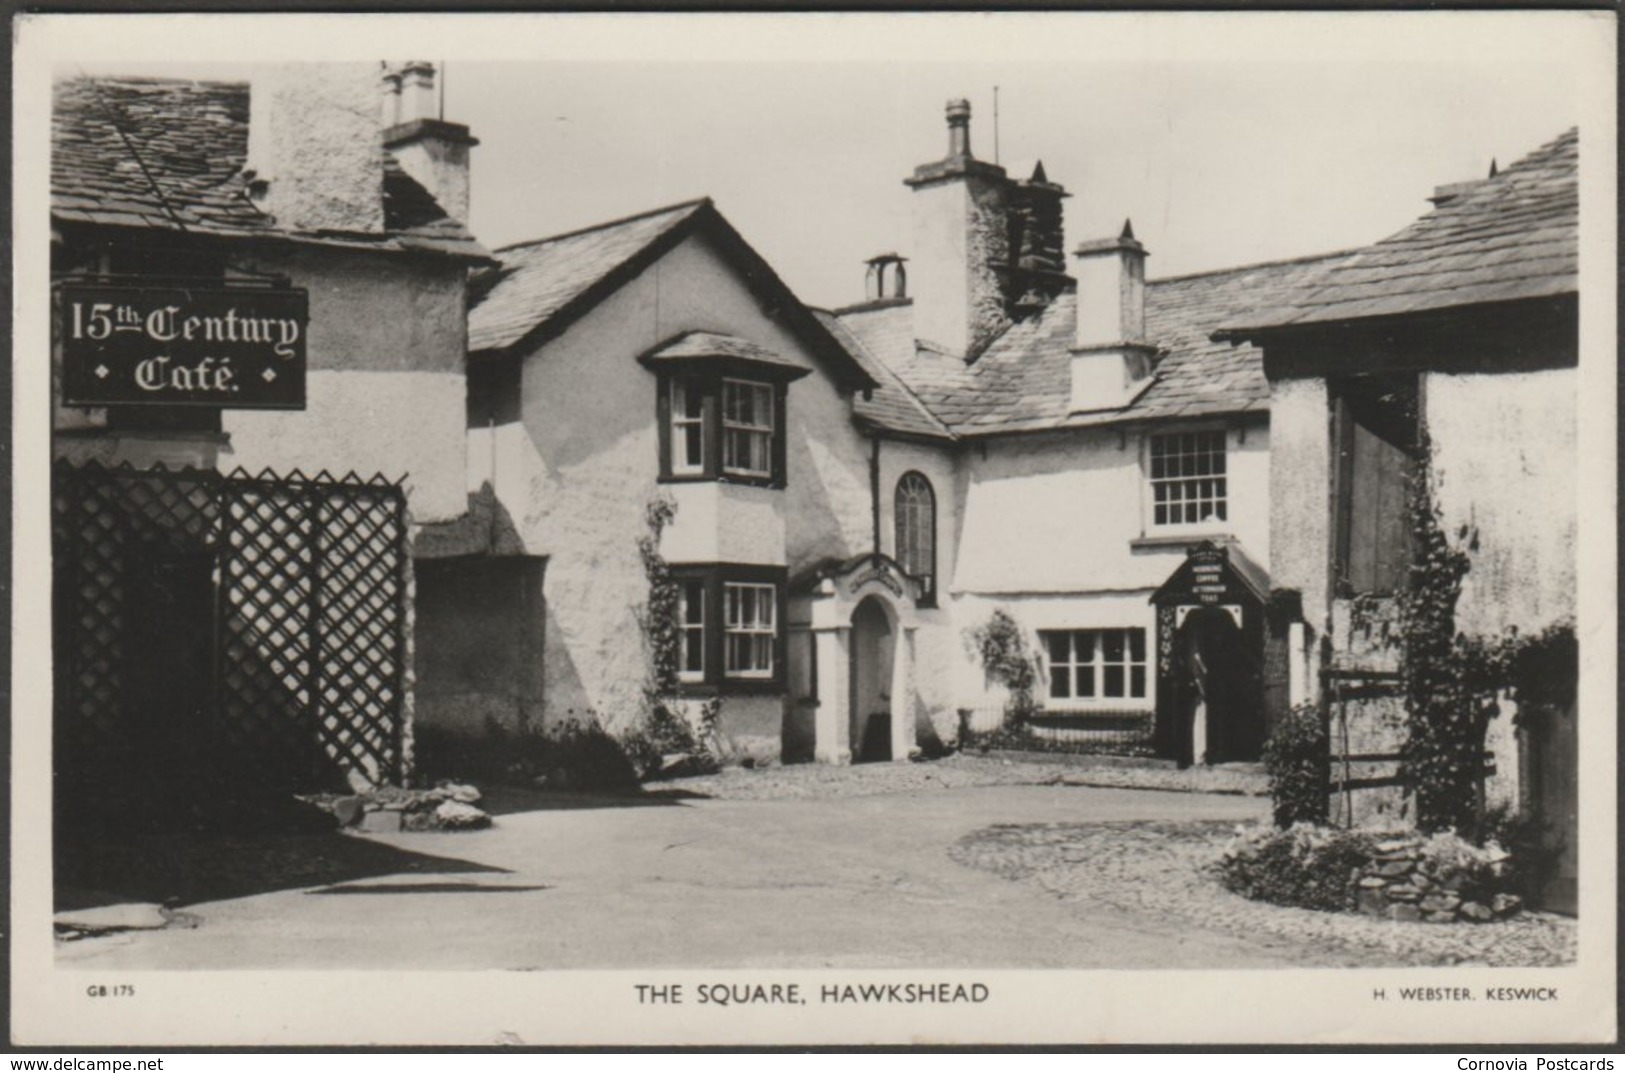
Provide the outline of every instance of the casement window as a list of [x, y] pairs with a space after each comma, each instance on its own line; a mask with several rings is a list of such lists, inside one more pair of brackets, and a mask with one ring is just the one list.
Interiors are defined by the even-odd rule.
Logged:
[[679, 684], [684, 690], [702, 693], [781, 691], [785, 682], [783, 630], [786, 568], [736, 564], [674, 565], [671, 572], [679, 594], [677, 614]]
[[895, 548], [897, 561], [904, 571], [920, 583], [920, 606], [936, 606], [935, 566], [936, 562], [936, 503], [933, 489], [928, 479], [915, 471], [902, 475], [897, 485], [894, 502]]
[[678, 620], [679, 640], [679, 654], [678, 675], [681, 682], [703, 682], [705, 678], [705, 580], [697, 577], [683, 579], [678, 582], [679, 596]]
[[674, 377], [670, 379], [671, 420], [669, 472], [675, 475], [703, 474], [705, 470], [705, 410], [706, 396], [703, 379], [688, 377]]
[[772, 678], [775, 668], [777, 586], [770, 584], [725, 582], [723, 586], [725, 613], [725, 670], [729, 677], [754, 678]]
[[1412, 535], [1409, 528], [1407, 502], [1419, 450], [1419, 394], [1415, 375], [1348, 378], [1328, 384], [1332, 410], [1333, 462], [1333, 574], [1337, 595], [1391, 595], [1404, 589], [1412, 557]]
[[1040, 637], [1047, 660], [1049, 699], [1053, 702], [1112, 700], [1143, 700], [1147, 695], [1146, 631], [1142, 628], [1040, 631]]
[[1228, 516], [1228, 498], [1225, 430], [1215, 429], [1162, 434], [1149, 437], [1149, 468], [1151, 495], [1150, 523], [1153, 527], [1202, 526], [1225, 522]]

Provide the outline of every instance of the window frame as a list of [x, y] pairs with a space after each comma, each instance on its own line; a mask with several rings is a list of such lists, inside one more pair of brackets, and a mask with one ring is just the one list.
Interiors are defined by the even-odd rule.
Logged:
[[[937, 499], [933, 485], [927, 476], [916, 470], [909, 470], [899, 477], [894, 487], [893, 510], [893, 550], [895, 559], [905, 574], [922, 584], [917, 606], [930, 608], [938, 606], [937, 569]], [[924, 493], [927, 516], [925, 531], [929, 537], [928, 571], [922, 575], [911, 570], [911, 542], [905, 541], [904, 525], [906, 517], [902, 503], [905, 486], [911, 479], [917, 481]]]
[[[782, 489], [786, 486], [787, 378], [712, 364], [703, 368], [688, 367], [677, 370], [662, 370], [657, 376], [657, 417], [659, 429], [659, 462], [661, 483], [711, 481]], [[760, 471], [725, 465], [725, 442], [729, 429], [741, 430], [748, 426], [728, 421], [725, 412], [725, 397], [727, 384], [746, 385], [764, 390], [772, 404], [768, 415], [771, 425], [748, 425], [749, 430], [768, 433], [769, 469]], [[675, 396], [679, 382], [687, 390], [701, 391], [700, 424], [703, 461], [700, 466], [675, 465], [680, 429]], [[684, 428], [694, 419], [684, 419]]]
[[[1155, 705], [1155, 681], [1150, 653], [1150, 630], [1143, 626], [1098, 626], [1043, 629], [1037, 631], [1044, 672], [1042, 706], [1047, 711], [1090, 710], [1149, 710]], [[1123, 692], [1120, 696], [1106, 695], [1107, 670], [1121, 667]], [[1055, 696], [1054, 670], [1061, 666], [1068, 667], [1069, 696]], [[1122, 646], [1121, 659], [1107, 660], [1105, 637], [1109, 634], [1119, 635]], [[1052, 637], [1066, 636], [1069, 660], [1059, 663], [1053, 659]], [[1087, 663], [1078, 660], [1078, 635], [1092, 635], [1091, 658]], [[1078, 670], [1087, 667], [1092, 677], [1092, 695], [1084, 696], [1078, 692]], [[1136, 668], [1140, 671], [1141, 694], [1133, 694]], [[1139, 658], [1135, 659], [1134, 634], [1140, 637]]]
[[[679, 651], [678, 694], [703, 697], [720, 694], [782, 694], [786, 690], [787, 572], [786, 567], [731, 563], [675, 564], [669, 567], [673, 582], [679, 586], [678, 627], [680, 633], [689, 629], [683, 609], [687, 590], [697, 585], [702, 593], [700, 632], [702, 648], [702, 670], [698, 675], [681, 670], [686, 662]], [[750, 586], [773, 590], [770, 606], [773, 619], [770, 670], [765, 673], [752, 671], [730, 672], [727, 668], [728, 637], [741, 635], [727, 628], [727, 589], [736, 586]]]
[[[1204, 425], [1149, 433], [1144, 437], [1144, 454], [1143, 458], [1145, 501], [1142, 530], [1149, 535], [1230, 532], [1234, 524], [1231, 508], [1230, 429], [1225, 426]], [[1220, 470], [1216, 473], [1156, 477], [1158, 443], [1182, 436], [1205, 436], [1218, 438]], [[1177, 486], [1204, 480], [1222, 481], [1222, 491], [1210, 497], [1222, 513], [1222, 517], [1185, 521], [1157, 521], [1157, 493], [1159, 486]], [[1189, 502], [1201, 503], [1201, 496], [1180, 500], [1181, 506]], [[1181, 456], [1188, 454], [1182, 450], [1175, 453]]]

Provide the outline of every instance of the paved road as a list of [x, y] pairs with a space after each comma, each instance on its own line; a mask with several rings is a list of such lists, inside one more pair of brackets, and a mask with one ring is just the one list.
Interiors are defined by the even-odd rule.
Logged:
[[606, 807], [509, 813], [483, 833], [370, 836], [404, 851], [457, 861], [410, 872], [193, 905], [199, 927], [106, 936], [60, 945], [59, 963], [90, 968], [513, 969], [680, 967], [1239, 968], [1305, 964], [1309, 953], [1291, 946], [1168, 928], [955, 864], [946, 850], [958, 837], [993, 824], [1135, 819], [1255, 819], [1268, 807], [1260, 799], [1062, 786], [990, 786], [905, 794], [794, 801], [691, 800], [663, 807]]

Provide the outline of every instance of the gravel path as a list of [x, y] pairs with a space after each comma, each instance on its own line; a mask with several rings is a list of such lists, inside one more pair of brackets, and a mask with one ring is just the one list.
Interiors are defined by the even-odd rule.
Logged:
[[967, 835], [949, 850], [953, 860], [1015, 880], [1030, 881], [1065, 899], [1101, 903], [1160, 921], [1249, 936], [1265, 934], [1323, 950], [1327, 966], [1373, 965], [1420, 966], [1456, 965], [1543, 966], [1570, 964], [1576, 959], [1576, 926], [1573, 920], [1542, 913], [1526, 913], [1507, 921], [1473, 926], [1394, 923], [1350, 914], [1334, 914], [1254, 902], [1225, 890], [1205, 869], [1234, 834], [1234, 826], [1221, 823], [1126, 822], [1122, 823], [999, 825]]
[[1066, 764], [1045, 760], [1028, 761], [971, 754], [955, 754], [942, 759], [912, 763], [882, 763], [847, 765], [800, 764], [753, 769], [728, 768], [715, 775], [677, 779], [649, 785], [654, 794], [666, 788], [726, 800], [768, 800], [863, 796], [994, 785], [1065, 785], [1227, 793], [1261, 793], [1264, 787], [1257, 773], [1219, 768], [1170, 769], [1142, 767], [1115, 767], [1102, 758], [1078, 758]]

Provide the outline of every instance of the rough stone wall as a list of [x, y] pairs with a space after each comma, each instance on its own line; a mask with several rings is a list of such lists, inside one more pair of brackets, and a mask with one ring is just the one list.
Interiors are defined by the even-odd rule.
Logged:
[[1006, 293], [993, 265], [1007, 265], [1011, 259], [1007, 210], [1007, 189], [1005, 184], [971, 180], [969, 184], [967, 230], [967, 312], [968, 336], [965, 348], [968, 355], [974, 355], [1009, 325]]
[[454, 518], [466, 509], [465, 478], [466, 421], [464, 268], [456, 262], [338, 251], [311, 247], [242, 258], [241, 267], [289, 276], [293, 285], [308, 288], [311, 320], [308, 342], [307, 408], [302, 412], [224, 411], [221, 423], [231, 442], [220, 454], [221, 466], [343, 472], [352, 469], [366, 477], [377, 471], [392, 479], [407, 473], [412, 521], [420, 524]]

